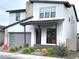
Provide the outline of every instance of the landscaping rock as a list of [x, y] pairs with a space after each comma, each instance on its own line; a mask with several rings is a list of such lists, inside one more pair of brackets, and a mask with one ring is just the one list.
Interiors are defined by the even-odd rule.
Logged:
[[40, 52], [36, 52], [36, 51], [31, 54], [34, 55], [42, 56], [42, 53]]

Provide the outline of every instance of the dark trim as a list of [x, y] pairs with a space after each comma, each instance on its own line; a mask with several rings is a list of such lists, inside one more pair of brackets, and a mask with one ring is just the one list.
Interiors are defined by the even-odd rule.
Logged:
[[30, 19], [34, 17], [33, 16], [29, 16], [31, 17], [28, 17], [22, 20], [9, 25], [3, 28], [4, 29], [8, 28], [9, 27], [13, 26], [22, 22]]
[[77, 21], [79, 21], [78, 18], [75, 6], [74, 4], [71, 4], [72, 8], [73, 7], [75, 14]]
[[25, 12], [27, 10], [25, 9], [20, 9], [16, 10], [8, 10], [5, 12], [16, 13], [21, 12]]
[[0, 32], [4, 32], [5, 30], [2, 29], [6, 26], [4, 26], [0, 25]]
[[22, 23], [20, 24], [23, 25], [41, 25], [44, 24], [42, 25], [47, 24], [52, 24], [53, 22], [62, 21], [65, 19], [57, 19], [55, 20], [44, 20], [34, 21], [30, 21]]
[[71, 7], [70, 3], [67, 1], [57, 1], [49, 0], [51, 1], [47, 0], [30, 0], [31, 3], [35, 2], [36, 3], [52, 3], [59, 4], [63, 4], [67, 7]]

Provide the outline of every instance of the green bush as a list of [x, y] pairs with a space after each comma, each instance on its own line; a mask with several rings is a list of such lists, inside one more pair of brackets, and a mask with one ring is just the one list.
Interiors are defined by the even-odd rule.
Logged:
[[25, 54], [30, 54], [31, 52], [32, 51], [28, 48], [24, 48], [26, 49], [23, 49], [22, 53]]
[[19, 46], [19, 49], [22, 49], [22, 46]]
[[68, 48], [63, 46], [64, 45], [60, 46], [57, 46], [57, 50], [56, 51], [57, 55], [62, 56], [67, 56], [69, 52]]
[[29, 48], [31, 52], [33, 52], [37, 49], [35, 47], [31, 47]]
[[11, 48], [10, 47], [9, 52], [13, 52], [11, 53], [16, 52], [16, 49], [15, 48]]
[[55, 49], [51, 48], [44, 49], [46, 48], [42, 49], [42, 54], [45, 56], [49, 56], [53, 55], [54, 51], [54, 50]]
[[48, 54], [49, 56], [53, 55], [54, 51], [54, 49], [52, 48], [47, 48]]
[[18, 51], [20, 49], [16, 46], [13, 48], [17, 50], [15, 51]]

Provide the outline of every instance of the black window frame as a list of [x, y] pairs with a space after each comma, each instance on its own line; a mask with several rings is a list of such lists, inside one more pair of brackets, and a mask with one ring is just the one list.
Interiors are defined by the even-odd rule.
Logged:
[[[52, 31], [52, 32], [55, 31], [55, 39], [56, 39], [57, 33], [56, 33], [56, 28], [47, 28], [47, 38], [46, 38], [46, 42], [47, 44], [54, 44], [54, 43], [52, 43], [52, 39], [51, 39], [52, 37], [51, 37], [48, 35], [49, 32], [48, 31], [50, 31], [51, 32]], [[49, 40], [51, 40], [49, 41]], [[52, 34], [52, 33], [51, 34]], [[53, 36], [54, 37], [54, 36]], [[49, 37], [50, 37], [50, 38]], [[55, 44], [56, 44], [56, 43]]]

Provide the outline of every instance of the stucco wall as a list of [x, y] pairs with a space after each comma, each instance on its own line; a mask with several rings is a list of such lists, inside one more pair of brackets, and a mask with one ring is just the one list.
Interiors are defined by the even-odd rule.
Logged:
[[70, 9], [69, 7], [66, 11], [65, 9], [66, 13], [65, 11], [66, 16], [65, 14], [65, 19], [63, 23], [63, 30], [62, 28], [63, 32], [62, 30], [62, 36], [65, 43], [66, 41], [66, 46], [71, 50], [76, 51], [77, 49], [77, 40], [76, 42], [77, 38], [76, 40], [77, 35], [76, 37], [77, 33], [76, 34], [77, 30], [77, 23], [75, 15], [73, 8], [72, 6]]
[[[57, 18], [61, 19], [65, 17], [64, 11], [65, 7], [64, 4], [54, 4], [50, 3], [52, 4], [48, 3], [33, 3], [33, 19], [36, 20], [40, 20], [38, 19], [43, 20], [39, 18], [39, 9], [42, 7], [51, 7], [56, 6], [56, 17], [55, 18], [59, 19]], [[49, 18], [44, 18], [45, 20], [49, 20]], [[53, 17], [52, 19], [54, 19]], [[61, 11], [62, 11], [62, 12], [61, 13]]]
[[[9, 24], [11, 24], [17, 22], [16, 19], [16, 13], [9, 13]], [[22, 20], [26, 18], [26, 12], [20, 12], [20, 20]]]

